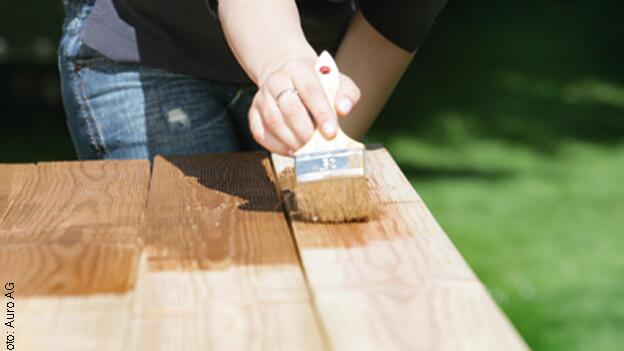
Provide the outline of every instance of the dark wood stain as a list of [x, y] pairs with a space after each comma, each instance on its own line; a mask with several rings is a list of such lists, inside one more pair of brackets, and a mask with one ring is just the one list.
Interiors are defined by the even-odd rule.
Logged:
[[[141, 250], [139, 234], [143, 216], [149, 178], [149, 163], [145, 161], [88, 161], [84, 162], [58, 162], [33, 165], [29, 171], [21, 173], [19, 190], [10, 192], [11, 198], [0, 223], [0, 281], [8, 281], [16, 283], [16, 296], [68, 296], [126, 292], [134, 286], [138, 261]], [[0, 171], [3, 180], [11, 169], [2, 165]]]
[[181, 269], [188, 270], [203, 270], [226, 269], [234, 265], [288, 264], [298, 265], [297, 256], [287, 223], [276, 192], [269, 160], [264, 153], [240, 153], [236, 154], [212, 154], [197, 156], [160, 156], [155, 159], [151, 189], [149, 197], [144, 236], [150, 269], [159, 270]]

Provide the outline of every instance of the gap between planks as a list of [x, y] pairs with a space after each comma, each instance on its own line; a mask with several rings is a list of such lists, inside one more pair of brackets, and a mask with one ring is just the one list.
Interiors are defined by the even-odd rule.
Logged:
[[[285, 198], [283, 203], [307, 282], [331, 345], [336, 350], [375, 350], [384, 349], [427, 350], [524, 350], [528, 348], [461, 256], [385, 149], [377, 147], [367, 152], [369, 170], [368, 174], [373, 200], [380, 212], [378, 217], [366, 223], [336, 224], [313, 224], [296, 221], [290, 216], [292, 199]], [[275, 177], [285, 168], [293, 165], [292, 159], [272, 155], [273, 169]]]
[[[97, 186], [108, 179], [92, 172], [93, 168], [119, 165], [114, 161], [78, 162], [33, 165], [24, 180], [11, 175], [6, 187], [0, 189], [0, 204], [7, 215], [0, 223], [0, 249], [9, 253], [0, 256], [0, 266], [11, 268], [1, 274], [12, 280], [17, 277], [22, 315], [29, 323], [20, 327], [18, 335], [22, 341], [36, 329], [40, 332], [20, 345], [26, 349], [41, 349], [44, 344], [66, 349], [163, 349], [182, 344], [198, 350], [210, 345], [220, 349], [327, 349], [327, 341], [320, 332], [315, 334], [319, 327], [307, 288], [298, 286], [302, 272], [283, 211], [271, 216], [272, 206], [281, 209], [274, 187], [266, 179], [264, 191], [254, 192], [257, 179], [245, 183], [247, 194], [227, 193], [228, 188], [242, 179], [222, 174], [211, 159], [230, 171], [242, 163], [258, 167], [259, 155], [221, 155], [195, 158], [158, 158], [151, 178], [148, 170], [142, 196], [132, 195], [122, 171], [117, 175], [126, 189], [114, 195], [136, 200], [135, 212], [129, 217], [140, 219], [130, 229], [122, 211], [110, 201], [104, 212], [99, 201], [90, 201], [95, 196], [110, 197], [110, 190]], [[111, 291], [111, 280], [83, 276], [73, 285], [67, 273], [83, 264], [82, 256], [63, 249], [69, 245], [84, 253], [84, 247], [105, 248], [121, 238], [135, 248], [132, 260], [116, 267], [108, 262], [94, 261], [94, 270], [113, 273], [112, 278], [122, 278]], [[249, 227], [250, 223], [272, 224], [268, 229], [286, 235], [287, 240], [257, 241], [252, 237], [263, 233], [261, 227]], [[243, 245], [231, 251], [232, 247], [219, 245], [223, 240], [195, 237], [193, 233], [218, 234]], [[107, 222], [125, 222], [117, 236]], [[43, 257], [39, 264], [22, 264], [29, 257]], [[210, 241], [209, 250], [195, 249], [204, 239]], [[173, 223], [174, 232], [158, 236], [159, 229], [173, 228], [167, 225]], [[115, 267], [122, 272], [127, 268], [134, 273], [125, 279]], [[62, 269], [52, 271], [37, 269], [42, 265]], [[205, 178], [206, 167], [213, 167], [209, 177]], [[266, 207], [266, 195], [275, 205]], [[241, 203], [241, 196], [252, 200], [247, 204]], [[217, 228], [223, 215], [225, 227]], [[272, 172], [263, 167], [263, 171], [269, 178]], [[193, 167], [193, 160], [198, 160], [201, 167]], [[262, 222], [267, 214], [274, 219]], [[42, 250], [32, 251], [38, 244]], [[70, 330], [74, 338], [66, 338]], [[160, 191], [170, 187], [172, 192]], [[221, 191], [209, 188], [216, 185]], [[108, 221], [98, 220], [103, 215]]]
[[137, 302], [134, 349], [168, 349], [176, 345], [185, 345], [190, 349], [320, 349], [328, 349], [314, 314], [310, 296], [305, 286], [295, 247], [274, 186], [268, 156], [260, 153], [239, 153], [235, 154], [210, 154], [198, 156], [160, 157], [155, 158], [143, 238], [145, 253], [137, 284]]
[[277, 172], [275, 163], [278, 156], [270, 153], [270, 162], [271, 166], [270, 171], [274, 180], [273, 184], [278, 197], [285, 220], [287, 222], [291, 239], [295, 248], [297, 259], [304, 281], [305, 287], [308, 292], [313, 313], [326, 349], [327, 350], [331, 350], [329, 334], [323, 321], [321, 316], [314, 292], [310, 284], [306, 269], [304, 267], [300, 249], [300, 244], [297, 240], [291, 218], [289, 213], [290, 209], [285, 197], [282, 193], [282, 189], [279, 183], [279, 173]]
[[[229, 250], [198, 251], [183, 244], [181, 253], [190, 252], [191, 257], [176, 256], [176, 243], [165, 236], [151, 243], [147, 233], [141, 235], [148, 246], [134, 262], [137, 281], [131, 291], [121, 296], [98, 294], [88, 297], [40, 297], [23, 299], [24, 314], [35, 320], [27, 328], [39, 330], [39, 337], [28, 339], [34, 345], [60, 345], [76, 348], [76, 337], [91, 349], [105, 349], [115, 345], [133, 349], [151, 348], [150, 340], [176, 333], [169, 341], [181, 341], [183, 345], [218, 345], [242, 348], [240, 343], [228, 344], [221, 334], [200, 335], [194, 332], [199, 325], [217, 325], [224, 320], [240, 327], [242, 322], [270, 331], [265, 324], [290, 328], [317, 325], [319, 336], [298, 341], [312, 340], [310, 348], [328, 348], [327, 342], [335, 349], [522, 349], [526, 347], [470, 270], [387, 153], [378, 150], [368, 153], [373, 159], [372, 168], [385, 169], [382, 173], [373, 170], [371, 179], [376, 201], [389, 210], [383, 215], [390, 219], [368, 224], [328, 226], [308, 225], [287, 221], [287, 233], [293, 246], [294, 257], [314, 322], [310, 321], [299, 305], [282, 306], [282, 314], [273, 316], [276, 306], [269, 301], [283, 301], [292, 297], [277, 294], [290, 286], [282, 284], [291, 280], [300, 281], [295, 271], [281, 271], [278, 286], [274, 285], [275, 271], [242, 266], [224, 271], [220, 259]], [[82, 205], [69, 208], [79, 217], [68, 216], [65, 207], [72, 204], [62, 191], [64, 178], [59, 179], [61, 186], [41, 176], [32, 178], [34, 171], [21, 182], [0, 189], [0, 242], [6, 250], [44, 242], [42, 238], [62, 242], [96, 238], [96, 246], [110, 240], [109, 229], [99, 233], [88, 230], [111, 222], [126, 221], [124, 214], [128, 207], [109, 206], [104, 212], [90, 200], [93, 194], [89, 189], [77, 198]], [[154, 195], [162, 205], [156, 216], [180, 209], [180, 203], [168, 206], [170, 195], [180, 193], [205, 205], [209, 211], [219, 213], [219, 203], [240, 205], [237, 194], [207, 193], [201, 188], [184, 188], [192, 178], [173, 185], [183, 186], [174, 192]], [[279, 247], [275, 258], [258, 256], [258, 252], [277, 248], [246, 240], [242, 226], [234, 232], [239, 243], [257, 245], [260, 250], [232, 257], [234, 263], [240, 260], [258, 263], [283, 261]], [[140, 209], [139, 231], [167, 225], [167, 220], [151, 222], [147, 208], [152, 202], [148, 200], [147, 189], [152, 197], [154, 176], [149, 177], [149, 168], [141, 204], [130, 208]], [[210, 274], [169, 271], [149, 272], [149, 264], [168, 265], [170, 253], [185, 262], [209, 269]], [[182, 233], [192, 233], [198, 224], [202, 230], [215, 230], [209, 223], [201, 223], [202, 213], [214, 219], [214, 213], [202, 212], [199, 206], [180, 218]], [[258, 348], [292, 344], [271, 334], [243, 333], [256, 339], [250, 345]], [[119, 234], [133, 242], [137, 223], [124, 223]], [[90, 221], [86, 213], [104, 213], [103, 220]], [[74, 345], [59, 338], [70, 330], [74, 336]], [[98, 291], [97, 285], [80, 285], [71, 289]], [[223, 300], [224, 295], [240, 290], [247, 293]], [[53, 170], [67, 164], [43, 165], [42, 169]], [[128, 323], [116, 324], [110, 317], [124, 317]], [[42, 285], [37, 291], [55, 291], [56, 287]], [[84, 175], [98, 181], [97, 173], [87, 171]], [[300, 319], [280, 319], [279, 316], [291, 316], [293, 311]], [[161, 291], [169, 283], [181, 289]], [[56, 194], [48, 204], [41, 199], [50, 194]], [[269, 177], [275, 176], [276, 168], [265, 169]], [[266, 190], [248, 195], [257, 197], [270, 192]], [[95, 189], [110, 197], [107, 187]], [[97, 167], [97, 162], [73, 167]], [[162, 258], [166, 258], [149, 263], [150, 255]], [[44, 225], [53, 231], [32, 230]], [[82, 174], [69, 171], [70, 180]], [[173, 307], [159, 310], [159, 302]], [[17, 260], [28, 256], [14, 251]], [[242, 212], [243, 218], [257, 218], [246, 212]], [[116, 312], [111, 314], [110, 305], [116, 303]], [[44, 208], [25, 204], [34, 198], [30, 205], [45, 204]], [[383, 235], [393, 234], [391, 243]], [[41, 165], [31, 165], [30, 170], [36, 170]], [[270, 303], [265, 306], [255, 305], [263, 301]], [[249, 212], [261, 212], [262, 206]], [[404, 224], [416, 224], [415, 229]], [[250, 156], [233, 156], [238, 159]], [[201, 181], [201, 171], [196, 178]]]

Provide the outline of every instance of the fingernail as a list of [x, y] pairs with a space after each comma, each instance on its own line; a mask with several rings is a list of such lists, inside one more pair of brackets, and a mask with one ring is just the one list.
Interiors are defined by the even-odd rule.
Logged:
[[353, 106], [352, 102], [347, 98], [340, 98], [338, 104], [338, 106], [341, 112], [345, 114], [349, 113], [351, 110]]
[[335, 123], [328, 121], [329, 122], [325, 122], [322, 126], [322, 130], [326, 136], [332, 136], [334, 135], [336, 131], [336, 127]]

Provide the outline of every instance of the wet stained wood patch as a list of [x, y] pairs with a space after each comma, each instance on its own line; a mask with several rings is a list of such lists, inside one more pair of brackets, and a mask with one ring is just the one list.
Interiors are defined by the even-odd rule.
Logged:
[[155, 159], [143, 234], [145, 262], [139, 276], [136, 293], [137, 322], [135, 332], [135, 348], [149, 350], [169, 350], [185, 344], [191, 350], [228, 350], [279, 349], [284, 350], [323, 349], [325, 344], [305, 283], [289, 228], [284, 216], [272, 174], [270, 159], [263, 153], [243, 153], [176, 157], [160, 156]]
[[154, 164], [154, 171], [146, 214], [147, 219], [143, 238], [148, 258], [148, 265], [151, 270], [184, 269], [216, 270], [227, 269], [232, 266], [285, 265], [297, 265], [297, 258], [287, 223], [284, 219], [280, 201], [273, 182], [270, 161], [266, 156], [260, 153], [239, 154], [236, 162], [232, 162], [232, 156], [227, 154], [174, 157], [157, 157]]
[[368, 222], [345, 224], [315, 224], [298, 221], [291, 215], [292, 203], [276, 176], [293, 161], [260, 153], [209, 154], [193, 156], [157, 156], [152, 165], [145, 161], [87, 161], [10, 165], [0, 164], [0, 284], [13, 283], [16, 321], [15, 349], [122, 350], [218, 349], [224, 350], [521, 350], [527, 347], [448, 238], [387, 151], [379, 147], [368, 150], [368, 180], [377, 216]]

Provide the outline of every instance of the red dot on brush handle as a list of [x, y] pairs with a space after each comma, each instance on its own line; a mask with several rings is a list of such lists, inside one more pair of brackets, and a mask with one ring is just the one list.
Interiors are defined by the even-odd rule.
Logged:
[[320, 73], [325, 74], [329, 74], [331, 70], [330, 67], [326, 66], [321, 66], [319, 69]]

